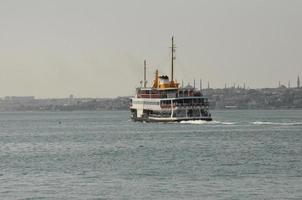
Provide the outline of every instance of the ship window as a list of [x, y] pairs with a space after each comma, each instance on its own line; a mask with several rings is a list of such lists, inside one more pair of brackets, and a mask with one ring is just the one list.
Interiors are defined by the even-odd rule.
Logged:
[[178, 110], [174, 111], [175, 118], [176, 117], [185, 117], [186, 115], [186, 111], [184, 110]]
[[171, 115], [171, 111], [163, 111], [162, 113], [161, 111], [161, 116], [164, 117], [170, 117]]

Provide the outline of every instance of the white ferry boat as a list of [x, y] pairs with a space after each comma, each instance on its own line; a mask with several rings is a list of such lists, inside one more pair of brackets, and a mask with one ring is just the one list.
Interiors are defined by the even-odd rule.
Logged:
[[171, 70], [171, 79], [165, 75], [159, 75], [158, 70], [156, 70], [155, 77], [152, 87], [146, 87], [146, 61], [144, 68], [144, 81], [141, 87], [137, 88], [135, 96], [131, 100], [130, 104], [131, 118], [135, 121], [158, 122], [172, 122], [194, 120], [202, 120], [211, 121], [212, 119], [209, 109], [209, 103], [207, 98], [203, 96], [201, 91], [191, 86], [181, 87], [179, 85], [173, 76], [173, 71], [175, 56], [174, 57], [175, 47], [172, 36], [172, 44], [171, 51], [172, 49]]

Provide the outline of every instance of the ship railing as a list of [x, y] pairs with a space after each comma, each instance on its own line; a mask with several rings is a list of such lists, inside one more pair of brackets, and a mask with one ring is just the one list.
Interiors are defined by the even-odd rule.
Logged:
[[161, 95], [159, 94], [138, 94], [137, 97], [140, 98], [161, 98]]
[[161, 104], [160, 107], [163, 108], [169, 108], [173, 107], [174, 108], [177, 106], [174, 104], [171, 106], [171, 104]]
[[178, 107], [191, 107], [194, 106], [192, 107], [204, 106], [204, 104], [198, 103], [176, 103], [175, 105]]

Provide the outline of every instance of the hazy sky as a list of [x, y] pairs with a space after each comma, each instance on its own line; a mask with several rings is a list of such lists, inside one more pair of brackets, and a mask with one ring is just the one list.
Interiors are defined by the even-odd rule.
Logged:
[[290, 79], [292, 86], [296, 84], [297, 75], [302, 76], [302, 0], [94, 0], [25, 0], [0, 0], [0, 96], [10, 96], [33, 95], [37, 97], [66, 97], [73, 93], [76, 97], [111, 97], [132, 95], [143, 76], [143, 61], [146, 57], [148, 64], [148, 79], [151, 84], [156, 68], [162, 73], [170, 74], [170, 56], [169, 49], [171, 36], [175, 35], [176, 51], [176, 59], [175, 76], [178, 81], [192, 82], [193, 78], [202, 78], [205, 86], [209, 80], [212, 87], [223, 88], [225, 83], [229, 85], [246, 83], [250, 88], [273, 87], [277, 86], [279, 80], [286, 85]]

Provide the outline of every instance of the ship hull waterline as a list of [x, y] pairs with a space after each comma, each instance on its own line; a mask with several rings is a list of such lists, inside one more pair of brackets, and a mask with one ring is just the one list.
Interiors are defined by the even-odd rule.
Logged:
[[189, 121], [212, 121], [212, 118], [210, 117], [193, 117], [187, 118], [189, 117], [179, 118], [162, 118], [150, 117], [146, 118], [138, 117], [132, 117], [130, 118], [134, 121], [143, 122], [166, 122], [166, 123], [170, 122], [174, 122]]

